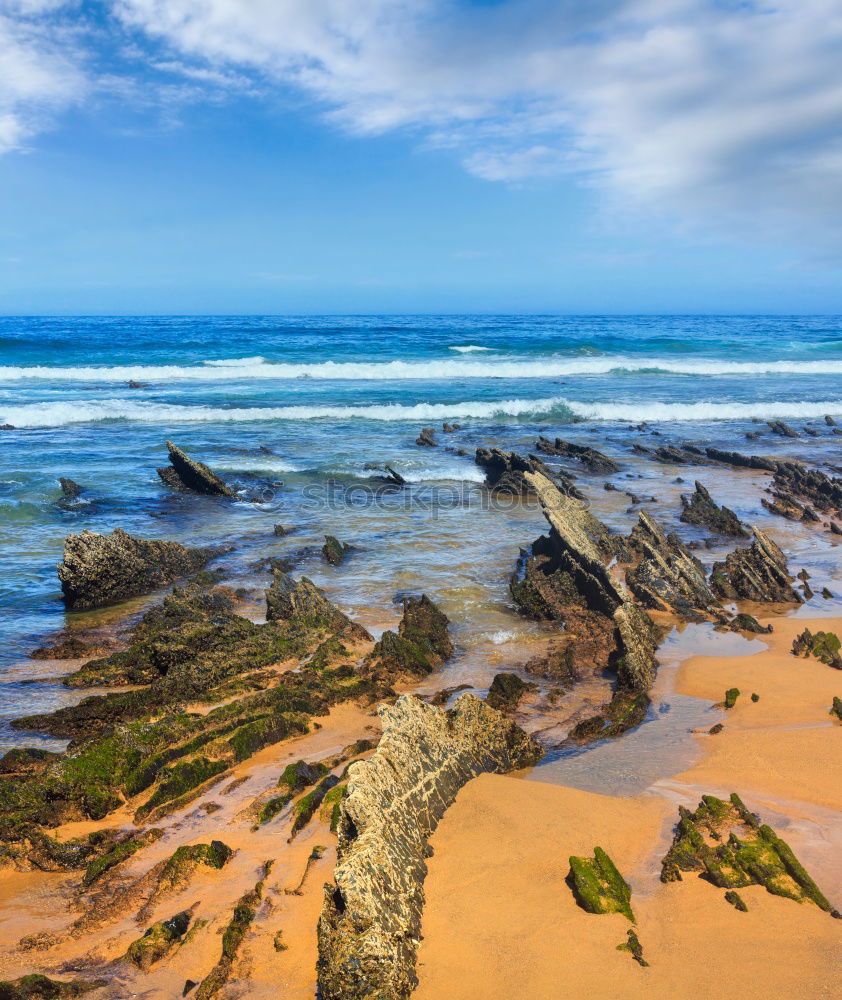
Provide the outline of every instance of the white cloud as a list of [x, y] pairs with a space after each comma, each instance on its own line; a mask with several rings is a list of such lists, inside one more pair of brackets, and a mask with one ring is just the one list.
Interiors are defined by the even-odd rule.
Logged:
[[55, 114], [81, 98], [86, 90], [86, 82], [73, 35], [61, 18], [53, 15], [64, 5], [60, 0], [0, 0], [0, 153], [24, 147], [31, 136], [41, 129]]

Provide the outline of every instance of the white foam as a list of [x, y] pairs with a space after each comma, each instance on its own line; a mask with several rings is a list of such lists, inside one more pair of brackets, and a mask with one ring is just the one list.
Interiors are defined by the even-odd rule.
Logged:
[[270, 474], [281, 472], [292, 472], [299, 471], [299, 467], [272, 456], [266, 456], [265, 458], [257, 457], [229, 458], [223, 458], [212, 463], [214, 468], [230, 472], [250, 472]]
[[598, 420], [646, 422], [700, 422], [745, 419], [807, 419], [842, 413], [842, 400], [779, 402], [772, 401], [747, 403], [733, 402], [703, 401], [692, 403], [643, 402], [635, 400], [627, 402], [601, 402], [589, 403], [574, 401], [568, 401], [569, 408], [578, 416]]
[[501, 630], [488, 634], [487, 638], [493, 645], [501, 645], [511, 641], [517, 639], [518, 635], [514, 631], [506, 630]]
[[451, 345], [448, 349], [462, 354], [466, 354], [492, 351], [493, 349], [485, 346], [471, 345]]
[[733, 361], [652, 358], [644, 359], [615, 355], [583, 358], [551, 356], [525, 359], [464, 357], [421, 361], [288, 363], [267, 361], [259, 357], [206, 362], [190, 366], [169, 365], [87, 366], [80, 367], [0, 366], [0, 381], [33, 379], [59, 382], [139, 382], [203, 381], [290, 379], [305, 378], [343, 380], [424, 380], [500, 378], [522, 379], [643, 373], [702, 376], [799, 375], [842, 375], [842, 361]]

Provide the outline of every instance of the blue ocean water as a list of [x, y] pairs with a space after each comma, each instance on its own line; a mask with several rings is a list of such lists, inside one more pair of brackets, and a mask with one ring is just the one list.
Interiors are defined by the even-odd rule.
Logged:
[[[542, 527], [540, 514], [526, 508], [499, 513], [476, 508], [457, 492], [465, 483], [477, 488], [483, 477], [471, 456], [480, 443], [530, 451], [538, 433], [576, 437], [628, 462], [626, 476], [652, 476], [652, 490], [669, 471], [631, 461], [632, 426], [646, 421], [660, 441], [710, 441], [745, 450], [747, 431], [772, 417], [816, 427], [811, 453], [831, 466], [838, 461], [839, 443], [822, 417], [842, 415], [842, 317], [727, 317], [379, 316], [343, 317], [0, 318], [0, 422], [15, 428], [0, 432], [0, 675], [5, 717], [63, 702], [68, 693], [44, 679], [49, 673], [25, 658], [38, 639], [82, 617], [64, 615], [55, 569], [66, 534], [86, 529], [106, 532], [119, 525], [141, 536], [233, 544], [232, 573], [259, 586], [258, 557], [316, 544], [327, 530], [356, 542], [360, 554], [339, 572], [322, 566], [316, 554], [301, 556], [301, 567], [348, 607], [372, 621], [400, 590], [426, 588], [464, 620], [464, 647], [494, 654], [520, 628], [506, 601], [506, 578], [518, 550]], [[169, 437], [242, 489], [242, 503], [175, 495], [161, 483], [154, 469], [166, 462], [165, 440]], [[413, 503], [396, 511], [372, 505], [364, 495], [338, 505], [324, 500], [327, 482], [364, 487], [373, 473], [365, 465], [389, 462], [409, 481]], [[418, 429], [447, 421], [465, 426], [431, 450], [414, 445]], [[57, 477], [68, 476], [86, 487], [78, 503], [62, 503]], [[434, 518], [422, 498], [431, 486], [450, 489], [456, 500], [450, 507], [433, 498]], [[768, 437], [752, 450], [798, 449], [804, 444]], [[296, 528], [289, 541], [270, 536], [275, 520]], [[675, 516], [676, 496], [662, 487], [665, 516]], [[621, 524], [624, 511], [608, 509], [603, 515]], [[754, 497], [746, 516], [764, 517]]]

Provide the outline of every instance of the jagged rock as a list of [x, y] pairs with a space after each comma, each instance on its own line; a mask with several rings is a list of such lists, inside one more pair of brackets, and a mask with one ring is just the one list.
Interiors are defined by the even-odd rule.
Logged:
[[820, 631], [814, 634], [806, 627], [792, 643], [792, 654], [804, 658], [812, 656], [824, 663], [837, 669], [842, 669], [842, 656], [840, 656], [840, 639], [835, 633]]
[[179, 490], [209, 495], [214, 495], [235, 498], [236, 494], [225, 484], [223, 480], [205, 465], [191, 458], [181, 449], [168, 440], [166, 444], [169, 454], [170, 466], [157, 469], [159, 476], [166, 484]]
[[486, 700], [491, 707], [502, 712], [512, 712], [516, 710], [520, 701], [528, 692], [536, 689], [536, 685], [525, 682], [514, 673], [497, 673], [492, 681]]
[[617, 951], [625, 951], [631, 954], [632, 958], [642, 967], [648, 967], [649, 963], [644, 959], [642, 945], [635, 931], [630, 927], [627, 932], [627, 941], [617, 946]]
[[765, 603], [802, 603], [802, 598], [792, 586], [785, 556], [774, 542], [758, 528], [754, 528], [754, 540], [749, 548], [739, 548], [728, 554], [724, 562], [715, 563], [710, 578], [710, 585], [713, 592], [722, 598], [731, 600], [742, 599]]
[[620, 471], [619, 467], [612, 459], [600, 452], [590, 447], [567, 442], [557, 437], [554, 442], [540, 435], [535, 447], [543, 453], [575, 460], [587, 467], [589, 471], [596, 473], [611, 474]]
[[730, 452], [711, 446], [705, 448], [705, 453], [707, 457], [719, 463], [736, 467], [775, 472], [779, 464], [776, 460], [757, 456], [746, 456], [736, 452]]
[[832, 427], [837, 426], [836, 422], [832, 416], [826, 415], [824, 418], [825, 424]]
[[275, 523], [273, 527], [273, 534], [278, 537], [284, 537], [291, 533], [291, 529], [290, 529], [279, 523]]
[[791, 427], [782, 421], [767, 421], [767, 424], [772, 431], [777, 435], [792, 438], [798, 438], [799, 436], [797, 432]]
[[339, 804], [338, 861], [332, 884], [327, 885], [318, 930], [320, 991], [324, 1000], [406, 1000], [416, 984], [415, 959], [420, 932], [429, 837], [460, 788], [481, 772], [504, 772], [534, 764], [543, 754], [538, 744], [513, 723], [473, 695], [463, 694], [448, 713], [405, 695], [392, 706], [379, 707], [384, 733], [375, 755], [349, 767], [347, 792]]
[[702, 450], [692, 445], [672, 446], [659, 446], [653, 450], [635, 442], [633, 446], [634, 452], [648, 457], [663, 464], [685, 464], [706, 465], [713, 464]]
[[142, 849], [160, 839], [165, 832], [160, 829], [154, 828], [135, 835], [129, 835], [120, 840], [112, 849], [92, 860], [86, 867], [82, 880], [82, 886], [87, 887], [92, 885], [107, 873], [120, 865]]
[[0, 1000], [66, 1000], [77, 997], [107, 985], [107, 980], [86, 981], [82, 980], [61, 981], [52, 979], [40, 974], [30, 974], [13, 981], [0, 981]]
[[796, 462], [779, 462], [769, 490], [776, 503], [772, 504], [764, 500], [764, 506], [792, 520], [819, 521], [816, 510], [827, 516], [839, 516], [842, 512], [842, 479], [830, 477], [815, 469], [808, 469]]
[[71, 479], [64, 477], [59, 477], [59, 481], [64, 498], [71, 499], [78, 497], [83, 491], [83, 487]]
[[594, 849], [594, 858], [574, 856], [569, 857], [570, 867], [567, 881], [572, 890], [578, 904], [587, 912], [594, 914], [621, 913], [631, 921], [635, 921], [630, 902], [631, 888], [624, 879], [607, 853], [597, 845]]
[[305, 576], [296, 583], [286, 572], [276, 569], [272, 585], [266, 592], [267, 606], [267, 620], [292, 622], [309, 629], [319, 629], [333, 633], [350, 641], [371, 641], [372, 637], [363, 627], [354, 622], [329, 601], [321, 591]]
[[476, 463], [486, 471], [486, 486], [497, 493], [520, 495], [530, 494], [534, 491], [524, 475], [529, 472], [537, 472], [552, 480], [557, 478], [559, 487], [565, 494], [581, 498], [582, 494], [575, 488], [571, 478], [563, 473], [555, 474], [536, 456], [530, 455], [527, 459], [514, 452], [506, 452], [496, 448], [491, 449], [477, 448], [475, 458]]
[[672, 845], [662, 862], [661, 882], [681, 881], [683, 872], [698, 872], [700, 876], [717, 887], [732, 890], [760, 884], [770, 893], [800, 902], [809, 901], [833, 915], [837, 914], [785, 842], [767, 825], [761, 825], [756, 817], [748, 811], [737, 794], [733, 793], [727, 802], [710, 795], [704, 795], [695, 813], [679, 806], [679, 821]]
[[453, 646], [448, 633], [449, 619], [425, 594], [419, 598], [407, 597], [403, 599], [403, 616], [396, 632], [387, 629], [364, 660], [360, 668], [362, 675], [390, 683], [400, 679], [416, 679], [424, 677], [443, 664], [453, 654]]
[[289, 842], [304, 828], [321, 805], [330, 791], [339, 785], [339, 778], [334, 775], [327, 775], [317, 784], [315, 788], [300, 799], [293, 808], [293, 821], [289, 838]]
[[366, 463], [365, 468], [373, 470], [380, 470], [386, 474], [372, 477], [370, 477], [374, 480], [390, 486], [406, 486], [407, 480], [394, 470], [392, 466], [387, 464], [382, 466], [374, 464]]
[[641, 556], [639, 564], [626, 572], [627, 585], [636, 598], [647, 608], [675, 611], [684, 617], [698, 617], [699, 611], [708, 612], [717, 605], [716, 598], [707, 583], [705, 569], [675, 534], [665, 535], [659, 525], [646, 512], [640, 512], [638, 521], [629, 538], [629, 547]]
[[724, 896], [725, 900], [740, 912], [748, 912], [748, 908], [740, 895], [734, 890], [727, 890]]
[[418, 446], [433, 447], [438, 445], [434, 438], [435, 432], [435, 428], [423, 428], [415, 442]]
[[63, 560], [57, 567], [65, 604], [73, 610], [97, 608], [150, 592], [200, 569], [211, 559], [219, 554], [218, 550], [209, 548], [187, 548], [176, 542], [138, 539], [119, 528], [109, 536], [86, 531], [68, 536], [65, 540]]
[[0, 424], [0, 431], [10, 431], [16, 429], [14, 425], [8, 423]]
[[147, 930], [142, 937], [134, 941], [129, 946], [125, 957], [143, 972], [148, 972], [152, 965], [164, 958], [184, 936], [189, 926], [191, 918], [191, 911], [183, 911], [166, 920], [158, 921]]
[[724, 625], [725, 629], [735, 632], [744, 631], [756, 634], [765, 634], [770, 633], [774, 630], [771, 625], [762, 626], [753, 616], [745, 613], [738, 614]]
[[748, 537], [748, 533], [743, 526], [736, 514], [727, 507], [719, 507], [712, 499], [708, 491], [700, 482], [695, 481], [695, 492], [691, 495], [682, 495], [681, 499], [683, 508], [680, 518], [682, 522], [703, 526], [724, 535], [740, 537]]
[[322, 547], [322, 555], [327, 562], [332, 565], [340, 565], [351, 548], [348, 544], [339, 541], [335, 536], [329, 535], [325, 535], [325, 543]]

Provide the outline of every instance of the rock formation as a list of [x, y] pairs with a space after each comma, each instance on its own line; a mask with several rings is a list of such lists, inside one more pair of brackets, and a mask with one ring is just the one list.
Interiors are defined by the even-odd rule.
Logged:
[[65, 604], [73, 610], [97, 608], [150, 592], [197, 571], [218, 554], [218, 550], [207, 548], [189, 549], [175, 542], [145, 540], [136, 538], [117, 527], [110, 536], [86, 531], [66, 537], [62, 562], [57, 567]]
[[82, 493], [83, 487], [71, 479], [64, 477], [59, 477], [59, 481], [64, 498], [71, 499], [77, 498]]
[[727, 507], [719, 507], [713, 500], [707, 490], [700, 482], [695, 481], [695, 492], [691, 495], [681, 495], [683, 510], [679, 520], [683, 522], [709, 528], [719, 534], [738, 537], [748, 537], [748, 533], [743, 526], [736, 514]]
[[168, 440], [166, 444], [169, 454], [170, 466], [157, 469], [160, 477], [166, 484], [178, 490], [226, 497], [235, 498], [236, 494], [225, 484], [223, 480], [205, 465], [191, 458], [181, 449]]
[[416, 440], [416, 445], [428, 447], [434, 447], [438, 445], [434, 438], [435, 432], [435, 428], [424, 427]]
[[536, 446], [537, 450], [546, 454], [575, 460], [581, 463], [590, 471], [595, 473], [612, 474], [620, 471], [618, 465], [606, 455], [590, 447], [571, 443], [558, 438], [553, 442], [543, 436], [539, 436]]
[[764, 501], [764, 506], [776, 513], [793, 520], [818, 521], [817, 511], [826, 516], [842, 516], [842, 479], [830, 477], [819, 471], [794, 462], [779, 462], [769, 490], [773, 497], [773, 502]]
[[532, 487], [525, 477], [527, 472], [537, 472], [551, 480], [555, 480], [559, 489], [567, 495], [582, 498], [582, 494], [576, 488], [571, 477], [563, 473], [553, 473], [538, 456], [530, 455], [527, 459], [514, 452], [508, 452], [495, 448], [477, 448], [475, 458], [476, 463], [486, 471], [486, 486], [496, 493], [518, 495], [530, 494], [534, 492]]
[[728, 802], [706, 794], [694, 813], [679, 806], [679, 821], [672, 845], [662, 862], [661, 882], [681, 881], [683, 873], [696, 872], [715, 886], [731, 890], [760, 884], [773, 894], [801, 902], [810, 901], [826, 912], [836, 915], [816, 884], [798, 861], [791, 849], [768, 825], [761, 825], [735, 792]]
[[793, 587], [785, 556], [777, 545], [760, 529], [754, 527], [754, 540], [750, 547], [737, 549], [727, 555], [725, 561], [714, 564], [710, 579], [711, 590], [721, 598], [731, 600], [743, 599], [766, 603], [802, 603], [802, 597]]
[[665, 535], [659, 525], [646, 512], [640, 512], [638, 521], [629, 538], [629, 548], [641, 556], [640, 563], [626, 572], [626, 583], [633, 594], [644, 607], [659, 610], [672, 610], [684, 617], [698, 617], [699, 612], [707, 612], [718, 602], [707, 583], [705, 569], [675, 534]]
[[324, 558], [331, 565], [340, 565], [351, 548], [348, 544], [339, 541], [335, 536], [330, 535], [326, 535], [324, 544], [321, 551]]
[[281, 621], [294, 623], [307, 629], [321, 629], [352, 641], [373, 641], [369, 633], [339, 610], [308, 578], [302, 576], [297, 583], [285, 572], [275, 569], [272, 585], [266, 592], [268, 621]]
[[384, 736], [371, 759], [350, 765], [347, 790], [339, 806], [338, 861], [332, 884], [327, 885], [318, 930], [320, 991], [324, 1000], [406, 1000], [416, 984], [415, 964], [424, 898], [423, 884], [426, 873], [427, 840], [461, 787], [482, 772], [504, 772], [532, 765], [543, 755], [539, 745], [516, 725], [472, 695], [464, 693], [447, 713], [407, 694], [393, 705], [379, 707]]
[[363, 675], [391, 684], [398, 680], [421, 679], [443, 664], [453, 654], [453, 646], [448, 633], [448, 618], [425, 594], [418, 598], [408, 597], [403, 600], [403, 614], [397, 632], [387, 629], [364, 660], [360, 669]]

